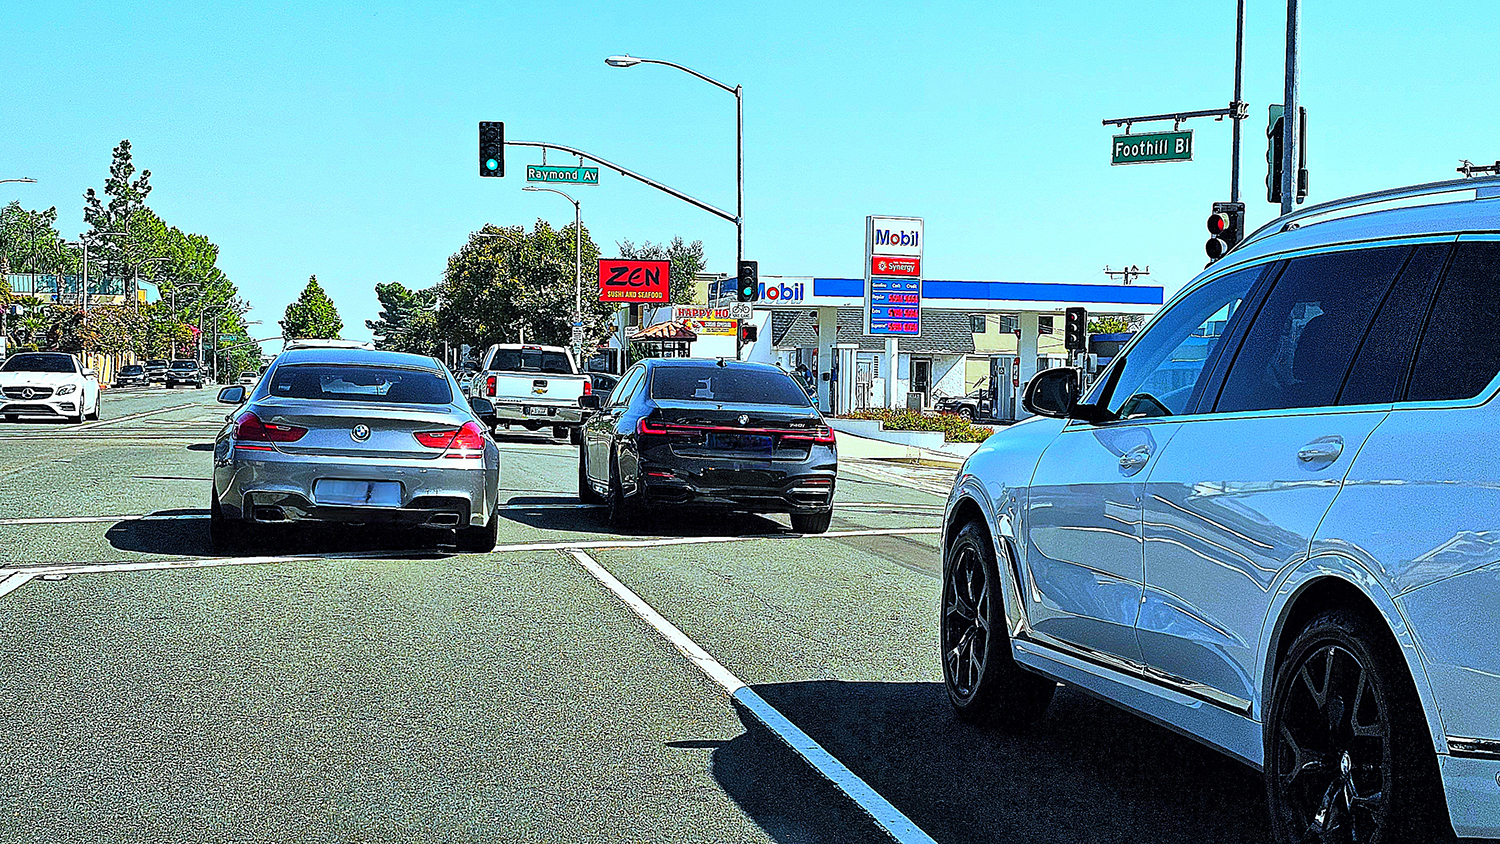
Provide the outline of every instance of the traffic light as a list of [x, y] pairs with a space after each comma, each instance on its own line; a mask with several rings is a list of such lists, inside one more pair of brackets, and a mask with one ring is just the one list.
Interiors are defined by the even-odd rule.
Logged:
[[738, 264], [738, 276], [737, 301], [744, 302], [752, 302], [758, 300], [758, 261], [742, 260]]
[[1083, 351], [1087, 348], [1086, 334], [1087, 330], [1087, 313], [1084, 307], [1070, 307], [1065, 310], [1065, 330], [1064, 334], [1065, 348], [1068, 352]]
[[741, 344], [754, 343], [758, 338], [758, 326], [746, 323], [741, 325], [739, 329]]
[[1267, 162], [1268, 168], [1266, 180], [1267, 194], [1267, 202], [1280, 205], [1283, 167], [1284, 123], [1284, 106], [1271, 105], [1269, 114], [1270, 118], [1267, 130], [1268, 145], [1267, 150]]
[[504, 177], [504, 123], [481, 121], [479, 125], [479, 174], [483, 177]]
[[1244, 236], [1244, 223], [1245, 205], [1241, 202], [1216, 202], [1207, 221], [1207, 227], [1211, 236], [1206, 245], [1206, 251], [1211, 261], [1216, 261], [1228, 253]]

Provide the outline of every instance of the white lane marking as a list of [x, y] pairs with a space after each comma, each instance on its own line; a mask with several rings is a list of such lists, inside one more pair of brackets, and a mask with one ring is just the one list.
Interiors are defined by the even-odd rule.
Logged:
[[696, 643], [582, 550], [570, 550], [569, 554], [591, 575], [679, 651], [705, 675], [723, 688], [730, 697], [744, 706], [769, 730], [861, 808], [888, 834], [898, 842], [936, 842], [857, 775], [756, 693]]
[[192, 407], [194, 405], [190, 403], [164, 408], [86, 424], [69, 426], [63, 430], [69, 431], [80, 431], [118, 424], [124, 422]]
[[[216, 557], [191, 559], [161, 559], [135, 562], [125, 561], [104, 561], [80, 563], [48, 563], [0, 569], [0, 576], [19, 570], [37, 573], [83, 574], [92, 573], [267, 564], [271, 563], [347, 559], [399, 559], [455, 556], [452, 551], [403, 549], [249, 557]], [[646, 548], [766, 540], [795, 541], [805, 539], [908, 535], [934, 535], [941, 532], [938, 527], [833, 531], [818, 535], [770, 534], [723, 537], [685, 537], [632, 540], [607, 540], [525, 543], [496, 546], [491, 553], [509, 553], [535, 551], [568, 551], [578, 549]]]
[[7, 595], [26, 583], [35, 575], [31, 572], [12, 572], [0, 577], [0, 597]]

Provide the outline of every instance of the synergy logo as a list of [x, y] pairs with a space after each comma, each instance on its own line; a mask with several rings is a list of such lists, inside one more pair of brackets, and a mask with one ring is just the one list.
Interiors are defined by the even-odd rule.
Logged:
[[763, 282], [759, 286], [759, 300], [764, 301], [782, 301], [801, 302], [805, 297], [805, 282], [798, 282], [788, 285], [784, 283], [777, 285], [769, 285]]

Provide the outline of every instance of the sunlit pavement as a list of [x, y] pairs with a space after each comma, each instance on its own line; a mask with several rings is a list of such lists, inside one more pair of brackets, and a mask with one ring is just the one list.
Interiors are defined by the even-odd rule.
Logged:
[[861, 462], [840, 472], [837, 512], [828, 536], [799, 537], [782, 517], [701, 518], [668, 513], [622, 536], [576, 500], [576, 449], [539, 433], [502, 432], [502, 546], [490, 555], [456, 555], [436, 535], [351, 529], [293, 531], [240, 558], [214, 556], [206, 538], [211, 443], [225, 416], [213, 390], [107, 390], [100, 423], [0, 422], [0, 683], [9, 718], [0, 751], [0, 841], [881, 841], [889, 839], [860, 803], [825, 778], [567, 552], [578, 549], [808, 737], [922, 833], [938, 841], [1264, 841], [1262, 781], [1250, 768], [1066, 688], [1042, 723], [1018, 735], [980, 731], [955, 722], [944, 697], [936, 648], [941, 490], [953, 471]]

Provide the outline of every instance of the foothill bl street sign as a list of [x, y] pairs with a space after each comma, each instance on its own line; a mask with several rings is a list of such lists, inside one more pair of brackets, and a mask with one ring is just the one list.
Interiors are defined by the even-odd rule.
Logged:
[[1168, 132], [1114, 135], [1111, 148], [1111, 165], [1117, 165], [1162, 162], [1169, 161], [1190, 161], [1192, 157], [1192, 130]]

